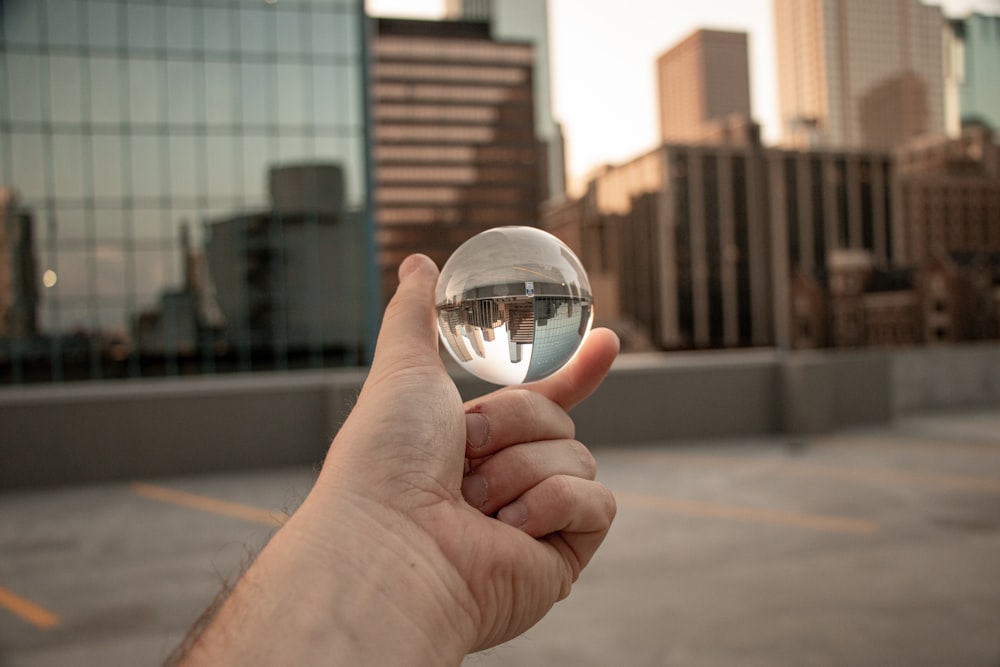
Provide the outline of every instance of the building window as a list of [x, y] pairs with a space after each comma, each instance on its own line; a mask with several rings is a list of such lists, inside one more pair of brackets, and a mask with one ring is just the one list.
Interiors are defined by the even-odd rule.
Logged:
[[[40, 289], [33, 329], [15, 336], [0, 330], [0, 384], [362, 363], [369, 335], [360, 309], [371, 289], [364, 268], [342, 272], [309, 255], [310, 247], [365, 256], [359, 244], [367, 201], [361, 38], [363, 7], [361, 0], [260, 4], [89, 0], [70, 2], [11, 0], [1, 3], [0, 96], [0, 186], [18, 191], [17, 201], [0, 210], [0, 221], [29, 220], [33, 242], [0, 255], [0, 264], [34, 263]], [[253, 278], [253, 244], [263, 244], [270, 256], [266, 278]], [[344, 296], [333, 314], [329, 290]], [[290, 188], [299, 193], [280, 202], [274, 196]], [[260, 221], [267, 233], [255, 237], [254, 224]], [[0, 305], [22, 295], [0, 294]], [[315, 194], [321, 181], [326, 195]]]

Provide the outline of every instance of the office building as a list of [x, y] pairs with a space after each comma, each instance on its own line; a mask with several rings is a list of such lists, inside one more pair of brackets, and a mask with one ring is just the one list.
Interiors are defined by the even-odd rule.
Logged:
[[974, 13], [965, 18], [949, 20], [946, 25], [945, 41], [947, 90], [948, 133], [957, 137], [964, 123], [985, 124], [1000, 132], [1000, 86], [997, 81], [997, 65], [1000, 61], [1000, 17]]
[[784, 145], [833, 149], [892, 150], [911, 138], [927, 134], [937, 135], [945, 132], [942, 44], [943, 15], [940, 7], [922, 4], [919, 0], [774, 0], [782, 138]]
[[597, 321], [620, 332], [626, 346], [644, 346], [643, 330], [654, 347], [662, 349], [708, 349], [767, 345], [795, 349], [933, 344], [998, 338], [1000, 326], [1000, 151], [987, 128], [968, 127], [960, 140], [917, 140], [895, 154], [884, 152], [765, 149], [761, 147], [667, 144], [623, 164], [607, 167], [592, 179], [582, 199], [546, 210], [546, 227], [567, 241], [592, 273]]
[[719, 129], [741, 120], [746, 123], [751, 116], [751, 105], [747, 33], [701, 29], [696, 31], [661, 55], [656, 62], [659, 108], [660, 140], [666, 143], [700, 142], [719, 134]]
[[[204, 224], [269, 208], [268, 175], [272, 166], [335, 162], [344, 170], [344, 209], [363, 217], [368, 215], [364, 74], [363, 3], [359, 0], [330, 0], [320, 3], [233, 3], [130, 0], [58, 2], [15, 0], [0, 3], [0, 72], [0, 184], [18, 189], [24, 207], [34, 211], [38, 272], [52, 271], [58, 278], [39, 305], [38, 326], [48, 343], [37, 362], [52, 368], [38, 375], [52, 378], [134, 376], [149, 373], [136, 354], [112, 369], [101, 347], [110, 334], [134, 351], [133, 325], [140, 313], [162, 310], [161, 297], [185, 291], [180, 228], [187, 223], [192, 248], [205, 244]], [[72, 332], [87, 332], [91, 349], [78, 373], [59, 340]], [[326, 294], [372, 292], [365, 269], [337, 284], [321, 284]], [[176, 362], [175, 346], [165, 338], [159, 345]], [[323, 281], [328, 276], [303, 274], [303, 281]], [[321, 354], [309, 354], [319, 366], [327, 363]], [[241, 361], [242, 367], [258, 367], [249, 356]], [[167, 361], [167, 372], [177, 371], [176, 363]]]
[[533, 45], [534, 57], [533, 82], [534, 86], [535, 132], [544, 149], [540, 158], [544, 161], [542, 199], [559, 199], [564, 196], [566, 187], [565, 145], [561, 127], [553, 117], [549, 33], [548, 0], [447, 0], [445, 16], [453, 20], [473, 20], [489, 22], [492, 36], [499, 41], [528, 41]]
[[533, 45], [525, 41], [498, 41], [491, 36], [489, 24], [481, 21], [428, 21], [382, 18], [374, 20], [372, 101], [379, 260], [385, 299], [395, 290], [397, 265], [417, 247], [442, 266], [457, 246], [480, 231], [499, 225], [539, 225], [544, 160], [534, 125]]
[[[795, 315], [790, 309], [798, 280], [806, 280], [822, 292], [827, 288], [829, 256], [841, 250], [866, 251], [880, 267], [891, 264], [891, 158], [890, 154], [840, 151], [805, 152], [763, 148], [759, 145], [665, 145], [623, 164], [606, 168], [591, 181], [581, 204], [548, 212], [546, 226], [579, 240], [581, 261], [598, 267], [598, 276], [617, 276], [617, 301], [612, 307], [627, 330], [632, 324], [648, 331], [653, 345], [663, 349], [692, 349], [775, 345], [790, 346]], [[600, 319], [603, 305], [595, 289], [595, 313]]]

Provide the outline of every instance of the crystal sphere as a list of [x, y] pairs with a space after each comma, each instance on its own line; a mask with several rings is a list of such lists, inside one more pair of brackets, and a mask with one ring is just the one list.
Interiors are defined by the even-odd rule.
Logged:
[[592, 323], [592, 293], [588, 278], [580, 261], [564, 243], [551, 234], [532, 227], [513, 226], [489, 229], [469, 239], [454, 252], [442, 269], [436, 288], [435, 299], [440, 337], [452, 357], [465, 369], [481, 379], [500, 385], [520, 384], [545, 378], [562, 368], [578, 350]]

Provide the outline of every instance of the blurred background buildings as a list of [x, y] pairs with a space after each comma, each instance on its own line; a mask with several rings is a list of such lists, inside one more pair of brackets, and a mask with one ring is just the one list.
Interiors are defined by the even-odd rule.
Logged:
[[913, 0], [871, 2], [864, 0], [775, 0], [778, 79], [784, 144], [806, 147], [818, 146], [857, 149], [892, 149], [914, 136], [944, 132], [943, 61], [941, 47], [944, 22], [941, 8]]
[[1000, 119], [1000, 16], [951, 17], [919, 0], [774, 0], [781, 139], [769, 146], [751, 109], [751, 64], [746, 33], [706, 27], [668, 48], [655, 60], [661, 142], [631, 159], [596, 170], [580, 193], [568, 193], [563, 135], [554, 113], [547, 4], [533, 0], [448, 1], [441, 20], [368, 17], [360, 0], [251, 1], [2, 0], [0, 9], [0, 383], [357, 365], [367, 361], [382, 306], [394, 287], [396, 266], [411, 251], [427, 252], [441, 265], [456, 246], [482, 229], [509, 223], [545, 226], [571, 244], [591, 273], [598, 323], [618, 329], [628, 350], [913, 345], [997, 338], [1000, 333], [1000, 156], [993, 131]]

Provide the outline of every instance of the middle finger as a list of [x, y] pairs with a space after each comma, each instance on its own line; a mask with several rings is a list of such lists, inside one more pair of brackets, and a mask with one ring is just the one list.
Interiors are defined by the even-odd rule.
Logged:
[[594, 480], [596, 475], [596, 462], [587, 448], [576, 440], [561, 439], [513, 445], [487, 458], [470, 461], [470, 471], [463, 477], [462, 492], [467, 502], [484, 513], [490, 515], [519, 498], [526, 492], [550, 477], [559, 476], [568, 476]]

